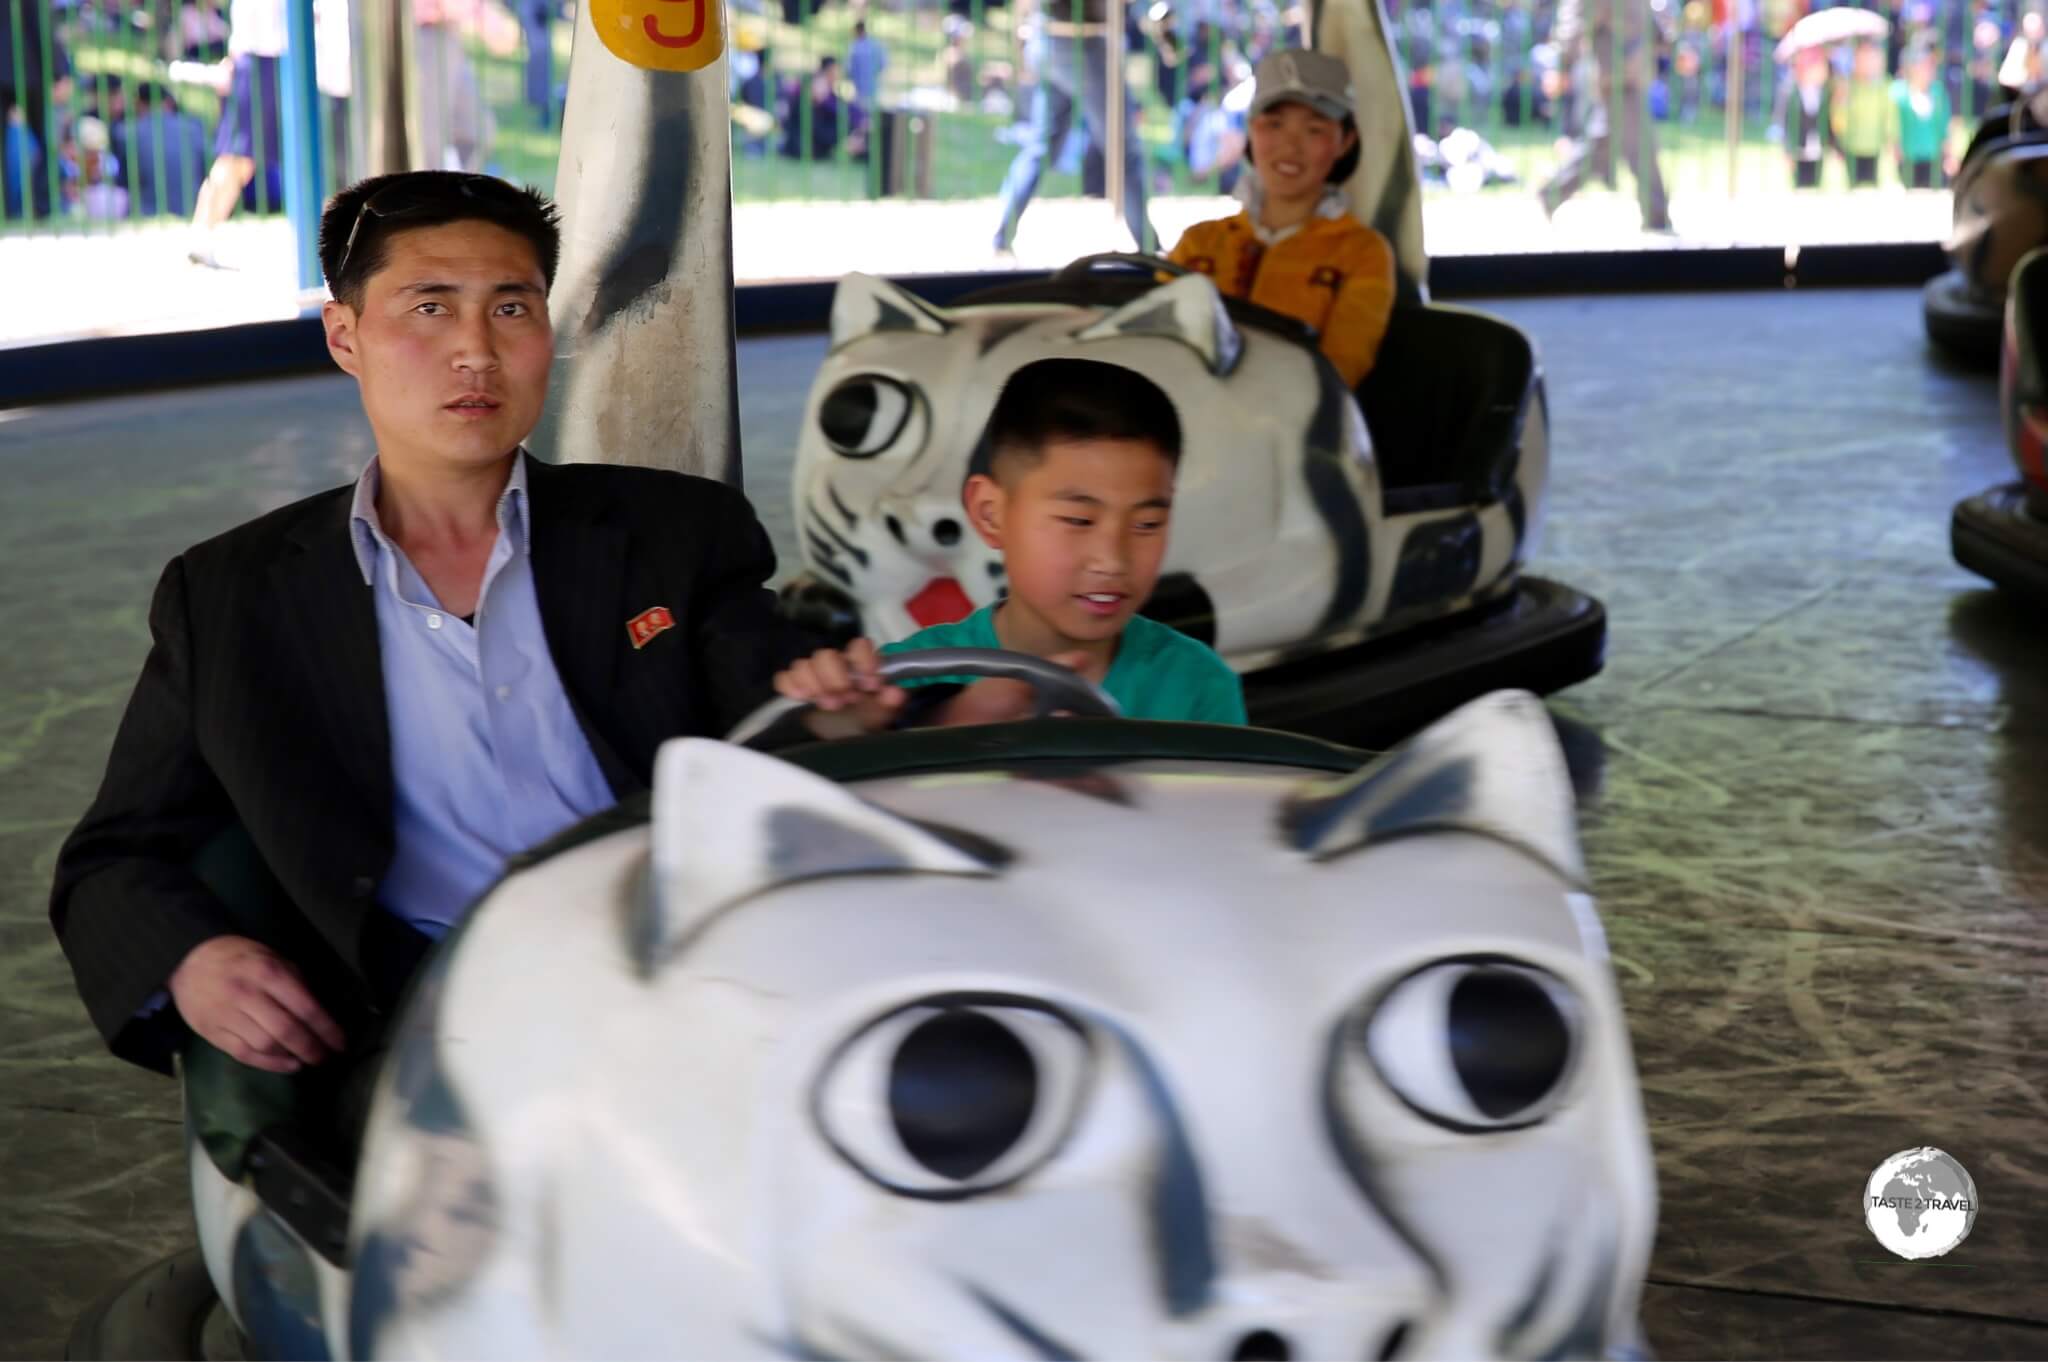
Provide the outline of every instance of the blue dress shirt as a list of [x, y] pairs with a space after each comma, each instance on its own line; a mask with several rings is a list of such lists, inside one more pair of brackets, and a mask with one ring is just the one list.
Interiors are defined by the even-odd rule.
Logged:
[[350, 525], [356, 556], [374, 596], [391, 746], [395, 825], [394, 856], [377, 893], [380, 905], [431, 938], [443, 935], [499, 877], [507, 860], [616, 801], [570, 705], [548, 648], [532, 576], [525, 456], [522, 450], [496, 507], [498, 535], [486, 567], [473, 625], [445, 610], [399, 546], [384, 533], [375, 508], [381, 468], [374, 458], [357, 483]]

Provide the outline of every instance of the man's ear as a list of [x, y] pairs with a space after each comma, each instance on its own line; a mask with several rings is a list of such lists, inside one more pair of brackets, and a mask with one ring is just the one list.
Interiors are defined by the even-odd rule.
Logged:
[[357, 315], [355, 310], [340, 302], [329, 300], [322, 305], [323, 328], [328, 350], [338, 367], [352, 376], [359, 376], [360, 359], [357, 349]]
[[1007, 503], [1007, 492], [996, 479], [986, 474], [974, 474], [966, 481], [962, 497], [963, 509], [976, 532], [987, 546], [999, 552], [1003, 549], [1003, 521]]

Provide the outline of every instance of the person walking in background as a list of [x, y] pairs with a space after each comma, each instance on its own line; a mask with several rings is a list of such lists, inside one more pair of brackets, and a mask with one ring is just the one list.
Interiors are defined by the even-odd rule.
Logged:
[[1902, 181], [1910, 188], [1937, 188], [1945, 186], [1951, 169], [1947, 144], [1952, 111], [1947, 91], [1937, 80], [1938, 60], [1933, 44], [1922, 41], [1905, 51], [1901, 77], [1892, 84], [1893, 128]]
[[265, 173], [267, 188], [270, 171], [280, 163], [283, 154], [279, 97], [281, 74], [279, 60], [285, 49], [287, 32], [284, 0], [231, 0], [228, 57], [216, 71], [217, 86], [225, 93], [215, 138], [213, 165], [199, 193], [193, 219], [193, 237], [187, 256], [194, 264], [222, 269], [216, 250], [217, 229], [230, 217], [260, 170]]
[[878, 102], [882, 75], [888, 64], [887, 51], [881, 43], [869, 35], [865, 20], [856, 20], [852, 30], [852, 38], [846, 58], [847, 74], [859, 103], [871, 116]]
[[[421, 146], [415, 150], [414, 160], [421, 168], [482, 172], [495, 140], [495, 119], [479, 94], [476, 70], [465, 46], [466, 35], [480, 32], [499, 55], [509, 55], [517, 43], [516, 30], [492, 34], [486, 26], [494, 15], [486, 9], [485, 0], [413, 0], [416, 62], [420, 80], [419, 113]], [[502, 11], [494, 16], [501, 23], [510, 23]]]
[[316, 85], [321, 97], [322, 119], [327, 139], [326, 164], [331, 167], [346, 167], [349, 163], [349, 101], [353, 87], [350, 0], [313, 0], [313, 15], [316, 50]]
[[553, 58], [550, 23], [554, 0], [516, 0], [514, 11], [524, 37], [524, 93], [527, 104], [535, 113], [539, 129], [547, 130], [553, 122]]
[[[1033, 99], [1031, 125], [1001, 187], [1001, 218], [993, 243], [997, 254], [1009, 253], [1019, 221], [1036, 191], [1047, 159], [1056, 154], [1071, 130], [1077, 107], [1092, 146], [1107, 147], [1108, 87], [1108, 11], [1111, 0], [1050, 0], [1039, 19], [1032, 57], [1039, 79]], [[1140, 250], [1152, 250], [1155, 239], [1146, 216], [1144, 165], [1134, 100], [1124, 99], [1123, 210], [1126, 225]], [[1122, 23], [1123, 0], [1114, 0]]]
[[1654, 128], [1644, 115], [1654, 58], [1649, 0], [1561, 0], [1552, 35], [1557, 55], [1555, 86], [1570, 103], [1569, 132], [1560, 168], [1538, 193], [1546, 215], [1551, 215], [1582, 186], [1589, 169], [1611, 180], [1613, 173], [1613, 137], [1618, 123], [1621, 152], [1635, 176], [1643, 229], [1653, 231], [1671, 230], [1668, 201], [1660, 172]]
[[1840, 96], [1833, 101], [1832, 114], [1835, 139], [1848, 168], [1851, 187], [1872, 187], [1878, 182], [1878, 166], [1890, 134], [1891, 113], [1890, 92], [1883, 63], [1884, 51], [1879, 43], [1869, 40], [1856, 46], [1851, 76]]

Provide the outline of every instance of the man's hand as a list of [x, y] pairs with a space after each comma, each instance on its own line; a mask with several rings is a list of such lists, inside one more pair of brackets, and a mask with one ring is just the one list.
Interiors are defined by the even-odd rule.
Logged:
[[905, 701], [905, 691], [880, 679], [878, 652], [870, 639], [854, 639], [844, 653], [826, 648], [796, 662], [774, 678], [775, 691], [788, 698], [808, 701], [818, 710], [835, 718], [828, 723], [816, 714], [810, 726], [823, 737], [843, 736], [850, 732], [872, 732], [886, 728]]
[[309, 1064], [317, 1064], [345, 1046], [343, 1033], [312, 996], [295, 969], [269, 948], [247, 937], [224, 935], [207, 940], [189, 952], [171, 976], [168, 988], [182, 1018], [200, 1037], [239, 1062], [259, 1070], [290, 1074]]

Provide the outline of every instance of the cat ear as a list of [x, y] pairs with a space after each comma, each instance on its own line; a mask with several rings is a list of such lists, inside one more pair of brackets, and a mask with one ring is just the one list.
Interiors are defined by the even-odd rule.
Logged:
[[870, 804], [841, 786], [774, 757], [721, 742], [694, 738], [670, 740], [657, 753], [653, 803], [651, 881], [638, 906], [633, 945], [639, 967], [649, 973], [721, 911], [765, 890], [802, 880], [853, 874], [937, 874], [981, 876], [996, 874], [1008, 856], [999, 848], [957, 833], [941, 833]]
[[835, 351], [854, 340], [882, 332], [914, 332], [933, 336], [944, 335], [951, 329], [951, 323], [942, 313], [917, 297], [881, 278], [856, 272], [843, 277], [835, 292], [830, 321], [831, 350]]
[[1156, 336], [1176, 340], [1196, 350], [1212, 374], [1221, 377], [1233, 373], [1243, 354], [1243, 340], [1212, 281], [1206, 275], [1188, 274], [1151, 290], [1076, 333], [1074, 339], [1083, 342], [1123, 336]]
[[1548, 713], [1533, 694], [1503, 690], [1471, 702], [1350, 776], [1305, 785], [1283, 804], [1280, 819], [1283, 838], [1292, 849], [1319, 862], [1406, 834], [1447, 830], [1471, 832], [1505, 842], [1534, 857], [1575, 887], [1584, 887], [1585, 875], [1576, 834], [1575, 801], [1564, 757]]

